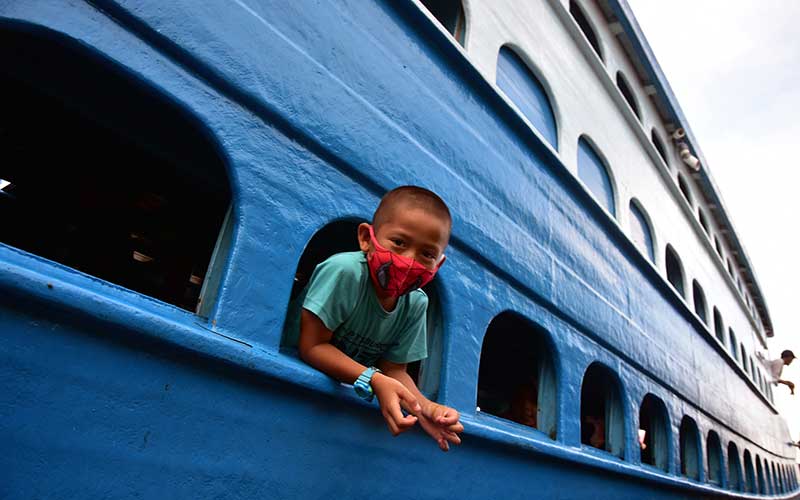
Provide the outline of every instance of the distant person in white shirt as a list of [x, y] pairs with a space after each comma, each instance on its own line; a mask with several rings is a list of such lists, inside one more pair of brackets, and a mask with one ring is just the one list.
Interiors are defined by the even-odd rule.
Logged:
[[784, 365], [790, 365], [794, 359], [795, 356], [791, 350], [784, 350], [781, 354], [781, 358], [765, 362], [769, 370], [772, 377], [772, 383], [776, 385], [779, 384], [783, 384], [789, 387], [793, 396], [795, 386], [793, 382], [787, 380], [783, 380], [780, 378]]

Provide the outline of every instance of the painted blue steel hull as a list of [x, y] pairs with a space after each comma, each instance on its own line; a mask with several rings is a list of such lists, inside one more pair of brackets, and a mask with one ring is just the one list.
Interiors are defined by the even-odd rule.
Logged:
[[[741, 496], [677, 476], [677, 428], [684, 413], [698, 420], [703, 435], [712, 430], [777, 462], [789, 463], [786, 426], [750, 382], [739, 376], [705, 327], [553, 153], [441, 32], [410, 2], [129, 1], [57, 2], [0, 2], [1, 27], [37, 33], [96, 55], [185, 109], [209, 134], [228, 164], [236, 225], [215, 308], [209, 320], [0, 244], [0, 442], [0, 498], [459, 498], [660, 499]], [[357, 399], [350, 390], [277, 350], [293, 275], [304, 246], [316, 231], [333, 220], [369, 217], [382, 192], [398, 184], [422, 184], [443, 195], [456, 216], [448, 263], [438, 277], [446, 328], [438, 399], [461, 410], [466, 428], [463, 446], [444, 455], [419, 430], [392, 439], [375, 407]], [[475, 411], [480, 349], [486, 327], [497, 314], [511, 309], [548, 331], [556, 357], [558, 431], [556, 439]], [[626, 442], [623, 459], [580, 446], [580, 385], [585, 368], [598, 360], [618, 373], [623, 390]], [[649, 392], [665, 401], [673, 431], [669, 474], [639, 465], [636, 437], [638, 405]]]

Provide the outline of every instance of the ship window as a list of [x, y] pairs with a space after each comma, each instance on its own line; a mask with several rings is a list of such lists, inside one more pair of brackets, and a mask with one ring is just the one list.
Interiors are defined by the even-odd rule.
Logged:
[[[359, 251], [357, 233], [360, 220], [345, 219], [332, 222], [319, 229], [309, 241], [299, 259], [294, 278], [283, 335], [281, 349], [294, 355], [299, 333], [300, 312], [302, 305], [303, 290], [308, 283], [317, 265], [333, 255], [342, 252]], [[428, 297], [427, 322], [427, 335], [428, 357], [424, 360], [408, 364], [407, 371], [423, 393], [428, 397], [435, 400], [438, 396], [439, 378], [443, 348], [444, 323], [437, 279], [422, 288]]]
[[651, 262], [654, 262], [655, 258], [652, 232], [646, 216], [643, 210], [640, 206], [637, 200], [632, 199], [629, 205], [630, 211], [632, 215], [631, 220], [631, 230], [634, 241], [643, 253], [648, 256]]
[[779, 466], [776, 467], [776, 463], [772, 463], [772, 474], [776, 493], [783, 493], [779, 472]]
[[734, 360], [739, 361], [739, 354], [737, 348], [737, 339], [735, 333], [730, 327], [728, 330], [729, 336], [729, 348]]
[[641, 119], [641, 113], [633, 92], [625, 77], [620, 70], [616, 75], [616, 83], [618, 88], [631, 109], [640, 121]]
[[545, 88], [519, 55], [507, 46], [502, 46], [498, 55], [496, 81], [497, 85], [534, 127], [553, 148], [557, 149], [557, 129], [554, 112]]
[[717, 433], [713, 430], [708, 432], [707, 443], [708, 473], [707, 476], [708, 482], [717, 485], [721, 485], [722, 481], [722, 451], [720, 439]]
[[684, 197], [691, 207], [692, 204], [692, 198], [690, 189], [686, 180], [684, 176], [680, 173], [677, 175], [679, 188]]
[[426, 8], [437, 20], [455, 39], [461, 46], [464, 46], [466, 31], [466, 20], [462, 3], [457, 0], [421, 0], [421, 2]]
[[746, 449], [744, 452], [745, 482], [745, 491], [749, 493], [756, 493], [755, 473], [750, 452]]
[[756, 455], [755, 459], [756, 467], [756, 471], [758, 486], [758, 493], [764, 495], [767, 493], [766, 486], [762, 464], [759, 455]]
[[665, 146], [663, 142], [654, 128], [651, 131], [651, 140], [659, 155], [661, 157], [665, 164], [669, 164]]
[[639, 420], [639, 430], [645, 432], [644, 442], [645, 446], [641, 453], [641, 462], [668, 472], [669, 462], [669, 443], [670, 439], [667, 410], [662, 400], [651, 394], [647, 394], [644, 398], [640, 407]]
[[723, 252], [722, 247], [720, 241], [716, 235], [714, 237], [714, 242], [715, 248], [719, 256], [721, 257], [723, 256]]
[[716, 306], [713, 310], [714, 332], [718, 340], [724, 344], [725, 343], [724, 334], [724, 326], [722, 318], [720, 313]]
[[681, 297], [685, 298], [684, 291], [684, 277], [682, 264], [678, 255], [671, 245], [667, 245], [665, 257], [667, 276], [668, 280]]
[[595, 31], [582, 9], [575, 0], [571, 0], [569, 4], [569, 11], [575, 21], [576, 22], [594, 51], [601, 60], [604, 60], [599, 41]]
[[741, 360], [740, 358], [741, 365], [745, 372], [747, 372], [747, 352], [743, 344], [744, 343], [740, 343], [740, 348]]
[[684, 416], [681, 423], [680, 430], [680, 466], [681, 474], [691, 479], [699, 480], [700, 476], [701, 463], [700, 458], [700, 447], [699, 432], [696, 424], [694, 420], [688, 416]]
[[516, 313], [504, 312], [491, 321], [484, 337], [480, 362], [477, 404], [481, 411], [537, 429], [552, 439], [556, 439], [556, 425], [557, 387], [553, 362], [553, 350], [550, 346], [547, 332]]
[[615, 216], [614, 190], [609, 171], [600, 156], [585, 137], [582, 136], [579, 140], [578, 149], [578, 176], [586, 185], [601, 205], [613, 216]]
[[[695, 311], [696, 313], [707, 326], [708, 324], [708, 320], [705, 296], [703, 290], [702, 286], [695, 280], [693, 280], [693, 298]], [[716, 316], [715, 321], [716, 323]], [[716, 307], [715, 310], [716, 313]]]
[[767, 494], [774, 494], [776, 493], [772, 476], [772, 471], [770, 465], [771, 465], [765, 458], [764, 463], [764, 467], [765, 481], [768, 489]]
[[752, 355], [749, 359], [750, 369], [751, 378], [754, 379], [755, 379], [755, 366], [753, 358], [752, 359]]
[[732, 278], [734, 278], [734, 273], [733, 266], [732, 262], [730, 258], [728, 258], [726, 259], [727, 263], [727, 267], [728, 273], [731, 277]]
[[[0, 198], [0, 220], [4, 221], [1, 242], [186, 310], [197, 312], [214, 250], [221, 233], [231, 199], [225, 163], [207, 131], [192, 117], [151, 87], [111, 62], [80, 47], [29, 33], [1, 30], [0, 53], [5, 63], [0, 71], [0, 95], [7, 96], [0, 117], [0, 141], [4, 151], [0, 177], [6, 180]], [[225, 248], [216, 255], [224, 262]], [[102, 82], [102, 92], [97, 92], [97, 82]]]
[[622, 402], [621, 387], [616, 375], [608, 368], [598, 363], [594, 363], [589, 366], [584, 375], [581, 391], [581, 440], [582, 444], [605, 450], [622, 459], [625, 445], [624, 434], [624, 409]]
[[710, 230], [708, 221], [706, 216], [704, 212], [701, 208], [698, 207], [698, 219], [700, 223], [701, 226], [707, 235], [711, 234], [710, 233]]
[[742, 476], [741, 465], [737, 446], [731, 441], [728, 446], [728, 486], [730, 490], [737, 491], [742, 491], [743, 484], [742, 483]]

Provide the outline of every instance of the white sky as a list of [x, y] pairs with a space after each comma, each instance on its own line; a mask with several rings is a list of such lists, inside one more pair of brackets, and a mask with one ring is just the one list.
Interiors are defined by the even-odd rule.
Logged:
[[[798, 264], [798, 217], [800, 213], [800, 174], [793, 154], [800, 144], [800, 40], [796, 30], [796, 20], [800, 18], [800, 0], [628, 0], [682, 108], [703, 152], [740, 238], [750, 258], [768, 305], [776, 336], [769, 341], [771, 355], [776, 358], [782, 349], [790, 348], [800, 357], [800, 339], [796, 320], [800, 307], [797, 288], [800, 284], [800, 268]], [[800, 438], [800, 359], [784, 369], [783, 378], [798, 383], [797, 396], [791, 396], [784, 385], [774, 390], [778, 407], [787, 420], [794, 439]]]

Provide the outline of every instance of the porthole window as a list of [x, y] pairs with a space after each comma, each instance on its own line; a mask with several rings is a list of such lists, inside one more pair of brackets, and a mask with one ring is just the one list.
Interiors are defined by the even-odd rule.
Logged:
[[684, 283], [684, 275], [682, 263], [677, 253], [670, 244], [666, 248], [665, 258], [667, 277], [669, 282], [682, 298], [685, 298]]
[[692, 199], [691, 191], [689, 187], [688, 183], [682, 173], [678, 173], [678, 185], [680, 190], [688, 204], [691, 206], [693, 202]]
[[615, 199], [613, 186], [607, 166], [586, 138], [580, 137], [578, 147], [578, 175], [581, 180], [589, 189], [601, 205], [613, 216], [615, 216]]
[[502, 91], [516, 106], [532, 125], [554, 149], [558, 148], [557, 130], [555, 114], [545, 88], [539, 80], [517, 53], [507, 46], [503, 46], [499, 51], [497, 64], [496, 81], [497, 85]]
[[0, 31], [0, 53], [10, 72], [0, 74], [0, 93], [6, 97], [0, 119], [0, 129], [5, 146], [0, 176], [6, 184], [0, 197], [0, 218], [3, 226], [0, 242], [183, 309], [205, 315], [210, 311], [220, 278], [209, 271], [214, 261], [222, 269], [228, 247], [216, 243], [223, 238], [231, 199], [226, 166], [218, 145], [199, 121], [137, 75], [130, 74], [115, 63], [75, 45], [26, 32]]
[[714, 306], [713, 310], [714, 330], [716, 338], [722, 343], [724, 344], [725, 341], [724, 336], [724, 327], [722, 318], [720, 313], [718, 309]]
[[582, 444], [606, 451], [618, 457], [623, 458], [625, 445], [624, 432], [624, 411], [620, 383], [616, 374], [606, 367], [598, 363], [594, 363], [589, 366], [584, 375], [581, 390], [581, 440]]
[[477, 405], [481, 411], [539, 430], [552, 439], [556, 438], [556, 425], [557, 391], [552, 349], [547, 332], [516, 313], [506, 312], [495, 317], [489, 325], [483, 341], [479, 372]]
[[765, 480], [764, 473], [760, 457], [757, 454], [755, 459], [756, 467], [756, 473], [758, 488], [758, 493], [764, 495], [767, 493]]
[[713, 430], [708, 432], [707, 443], [708, 470], [707, 481], [718, 486], [722, 484], [722, 449], [720, 439], [717, 433]]
[[734, 442], [730, 441], [728, 447], [728, 486], [730, 490], [737, 491], [742, 491], [743, 487], [741, 465], [738, 449]]
[[664, 402], [652, 394], [648, 394], [643, 398], [639, 414], [639, 432], [644, 432], [644, 450], [640, 446], [641, 456], [641, 462], [658, 468], [665, 471], [669, 469], [669, 443], [670, 439], [667, 410]]
[[[695, 280], [693, 280], [693, 297], [695, 312], [706, 325], [708, 325], [708, 317], [707, 313], [705, 296], [703, 290], [702, 286]], [[716, 307], [715, 310], [716, 313]]]
[[575, 21], [576, 22], [594, 51], [601, 60], [605, 60], [604, 59], [599, 40], [594, 29], [582, 9], [575, 0], [570, 0], [569, 7], [569, 11]]
[[651, 131], [651, 140], [654, 146], [665, 165], [669, 164], [665, 146], [663, 142], [654, 128]]
[[737, 339], [735, 333], [730, 327], [728, 331], [729, 335], [729, 349], [734, 359], [739, 363], [739, 355], [737, 347]]
[[426, 8], [437, 20], [453, 37], [461, 46], [464, 46], [466, 33], [466, 20], [463, 7], [461, 2], [457, 0], [421, 0], [421, 2]]
[[639, 120], [641, 121], [641, 112], [637, 101], [631, 87], [628, 83], [626, 77], [619, 70], [616, 75], [616, 84], [626, 102]]
[[749, 493], [756, 493], [756, 485], [755, 472], [751, 456], [749, 450], [745, 450], [744, 453], [745, 482], [745, 491]]
[[699, 432], [695, 421], [688, 416], [684, 416], [681, 423], [680, 430], [680, 456], [681, 460], [680, 465], [681, 474], [691, 479], [699, 480], [701, 467], [700, 454], [700, 447]]
[[642, 252], [648, 257], [651, 262], [655, 261], [654, 247], [652, 233], [651, 229], [644, 211], [640, 207], [637, 201], [631, 200], [629, 206], [631, 214], [631, 234], [633, 240]]
[[704, 212], [701, 208], [698, 207], [698, 219], [701, 225], [701, 226], [707, 235], [709, 235], [710, 234], [710, 230], [708, 221]]

